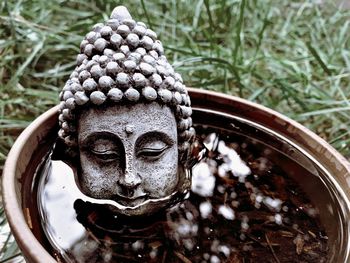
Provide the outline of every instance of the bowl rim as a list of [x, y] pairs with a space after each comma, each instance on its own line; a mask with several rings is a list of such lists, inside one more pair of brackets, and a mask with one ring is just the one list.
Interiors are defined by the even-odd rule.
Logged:
[[3, 169], [2, 180], [2, 191], [3, 203], [7, 219], [11, 230], [25, 258], [29, 260], [29, 262], [43, 262], [52, 263], [57, 262], [44, 248], [36, 238], [30, 229], [27, 222], [23, 211], [17, 199], [15, 183], [16, 185], [17, 164], [20, 156], [24, 148], [26, 143], [41, 126], [58, 113], [58, 106], [55, 106], [42, 114], [37, 118], [26, 128], [24, 130], [17, 139], [11, 149], [8, 155]]
[[[223, 112], [232, 113], [229, 109], [233, 107], [237, 109], [237, 115], [247, 118], [257, 117], [259, 124], [271, 118], [270, 128], [282, 134], [287, 137], [292, 137], [296, 130], [299, 135], [303, 135], [299, 138], [294, 138], [298, 143], [302, 137], [302, 142], [307, 143], [306, 148], [314, 154], [323, 154], [328, 158], [325, 158], [327, 168], [331, 168], [340, 172], [339, 176], [347, 183], [345, 193], [346, 197], [350, 200], [350, 164], [344, 157], [325, 141], [317, 135], [297, 122], [271, 109], [253, 102], [248, 101], [244, 99], [216, 92], [192, 88], [188, 88], [189, 94], [191, 98], [193, 108], [208, 108], [212, 107], [218, 109]], [[30, 262], [45, 262], [52, 263], [57, 262], [45, 249], [36, 238], [28, 226], [25, 216], [20, 204], [17, 199], [16, 188], [16, 175], [21, 171], [18, 171], [18, 162], [21, 154], [22, 154], [27, 141], [38, 135], [39, 130], [48, 129], [52, 129], [52, 126], [47, 125], [48, 122], [57, 122], [59, 106], [55, 106], [42, 114], [31, 123], [20, 135], [12, 147], [8, 155], [3, 169], [2, 182], [2, 193], [5, 212], [12, 232], [25, 258]]]

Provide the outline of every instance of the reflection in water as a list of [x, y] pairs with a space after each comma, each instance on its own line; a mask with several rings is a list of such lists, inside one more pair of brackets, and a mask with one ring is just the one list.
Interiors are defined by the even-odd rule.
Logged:
[[314, 207], [296, 184], [288, 175], [299, 173], [303, 176], [312, 176], [309, 171], [275, 150], [247, 137], [231, 133], [220, 135], [209, 129], [201, 129], [197, 127], [198, 134], [202, 134], [198, 139], [198, 151], [205, 156], [192, 170], [192, 189], [186, 200], [167, 210], [150, 217], [135, 220], [112, 214], [101, 202], [88, 197], [81, 193], [75, 183], [72, 169], [63, 162], [48, 159], [41, 175], [38, 191], [38, 204], [42, 221], [42, 226], [53, 249], [67, 262], [239, 262], [257, 262], [264, 258], [264, 262], [326, 262], [327, 246], [327, 237], [319, 223], [317, 207]]

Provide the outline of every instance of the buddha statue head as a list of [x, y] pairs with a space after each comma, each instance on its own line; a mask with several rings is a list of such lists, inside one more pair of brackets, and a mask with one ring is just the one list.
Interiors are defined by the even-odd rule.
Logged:
[[114, 9], [110, 19], [104, 24], [96, 24], [91, 32], [86, 35], [80, 46], [81, 52], [77, 57], [77, 65], [60, 94], [59, 136], [63, 141], [69, 155], [78, 160], [76, 181], [83, 194], [95, 199], [112, 200], [119, 206], [110, 208], [116, 212], [127, 216], [146, 215], [154, 213], [174, 202], [176, 195], [186, 193], [190, 187], [190, 177], [185, 168], [192, 142], [195, 136], [195, 131], [192, 125], [190, 100], [181, 76], [176, 73], [165, 57], [163, 47], [156, 34], [143, 23], [134, 21], [125, 7], [120, 6]]

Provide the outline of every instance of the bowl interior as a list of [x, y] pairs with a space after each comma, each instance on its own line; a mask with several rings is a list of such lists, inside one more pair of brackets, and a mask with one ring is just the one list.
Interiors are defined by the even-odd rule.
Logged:
[[[275, 158], [284, 169], [289, 169], [289, 160], [296, 162], [304, 169], [308, 171], [307, 175], [300, 173], [296, 170], [292, 175], [312, 201], [319, 208], [321, 220], [326, 229], [330, 246], [330, 262], [346, 262], [349, 258], [349, 209], [350, 183], [349, 165], [337, 152], [321, 139], [300, 125], [275, 112], [255, 104], [236, 98], [215, 93], [196, 90], [191, 90], [192, 105], [194, 110], [193, 119], [195, 124], [217, 127], [246, 135], [276, 150]], [[37, 168], [56, 138], [57, 130], [57, 107], [45, 113], [29, 126], [19, 138], [8, 157], [4, 170], [3, 181], [3, 193], [6, 212], [15, 237], [29, 262], [55, 262], [54, 258], [44, 249], [47, 242], [38, 224], [34, 224], [39, 218], [36, 207], [32, 204], [30, 195], [36, 181], [34, 177]]]

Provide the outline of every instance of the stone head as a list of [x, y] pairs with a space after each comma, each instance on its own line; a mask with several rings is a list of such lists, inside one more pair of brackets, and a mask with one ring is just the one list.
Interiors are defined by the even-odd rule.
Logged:
[[156, 34], [143, 23], [134, 21], [125, 7], [116, 7], [106, 24], [96, 24], [80, 45], [81, 52], [77, 57], [77, 65], [60, 94], [59, 137], [64, 141], [69, 155], [80, 160], [76, 180], [82, 192], [92, 198], [111, 200], [126, 208], [115, 211], [128, 216], [151, 214], [170, 204], [176, 194], [186, 192], [190, 186], [190, 179], [184, 168], [195, 134], [192, 124], [190, 99], [180, 74], [176, 73], [165, 57], [162, 45]]

